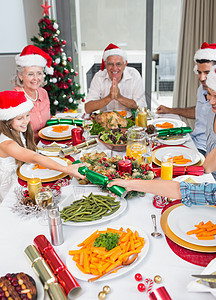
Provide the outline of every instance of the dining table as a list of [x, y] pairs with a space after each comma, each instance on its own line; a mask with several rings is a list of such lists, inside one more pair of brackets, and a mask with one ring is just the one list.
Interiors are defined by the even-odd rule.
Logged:
[[[108, 285], [111, 290], [106, 299], [115, 300], [150, 299], [146, 291], [142, 292], [138, 291], [138, 284], [143, 282], [145, 285], [145, 279], [153, 279], [158, 274], [161, 278], [161, 282], [157, 283], [153, 283], [152, 291], [164, 286], [172, 299], [177, 300], [210, 300], [215, 298], [210, 292], [193, 292], [186, 289], [190, 282], [195, 280], [191, 274], [200, 274], [205, 269], [201, 265], [189, 262], [173, 251], [161, 227], [160, 221], [162, 209], [158, 208], [153, 205], [154, 195], [147, 193], [143, 195], [139, 194], [127, 200], [127, 206], [123, 213], [112, 219], [100, 224], [100, 222], [94, 225], [89, 224], [85, 226], [67, 225], [63, 223], [63, 231], [64, 243], [58, 246], [53, 246], [56, 252], [62, 261], [67, 264], [69, 250], [76, 248], [77, 244], [81, 242], [93, 232], [100, 228], [109, 227], [117, 229], [121, 227], [135, 229], [146, 234], [149, 244], [148, 250], [141, 262], [134, 267], [133, 264], [127, 267], [127, 272], [109, 279], [105, 277], [101, 280], [90, 282], [78, 278], [76, 279], [81, 288], [80, 293], [72, 299], [89, 300], [98, 299], [99, 292], [102, 291], [104, 286]], [[38, 291], [38, 300], [49, 299], [24, 253], [27, 246], [32, 245], [35, 237], [39, 235], [45, 235], [48, 240], [51, 241], [50, 231], [47, 222], [41, 222], [41, 216], [22, 215], [13, 209], [17, 199], [15, 191], [21, 188], [18, 180], [14, 185], [10, 187], [7, 195], [0, 205], [0, 276], [10, 273], [25, 272], [34, 278], [36, 282]], [[85, 186], [77, 184], [72, 180], [69, 185], [62, 187], [59, 203], [63, 202], [68, 196], [101, 191], [99, 187], [93, 185]], [[153, 231], [152, 214], [156, 215], [156, 222], [158, 231], [162, 233], [161, 237], [152, 237], [151, 232]], [[199, 177], [199, 182], [214, 182], [212, 174], [204, 174]], [[99, 141], [96, 147], [89, 150], [101, 152], [108, 149], [103, 145]], [[183, 145], [195, 150], [197, 149], [190, 137]], [[135, 276], [138, 272], [142, 275], [143, 280], [139, 282], [135, 280]], [[118, 152], [112, 151], [112, 156], [118, 155], [125, 156], [126, 152]], [[177, 119], [180, 117], [173, 115], [168, 116]], [[78, 154], [73, 159], [80, 158]], [[202, 259], [202, 253], [200, 253], [200, 259]], [[73, 271], [69, 270], [74, 277]]]

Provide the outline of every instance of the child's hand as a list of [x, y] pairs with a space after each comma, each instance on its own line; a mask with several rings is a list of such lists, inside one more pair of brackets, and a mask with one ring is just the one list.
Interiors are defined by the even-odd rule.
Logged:
[[78, 172], [79, 167], [85, 166], [81, 163], [78, 164], [73, 164], [67, 167], [67, 173], [71, 176], [72, 176], [76, 178], [85, 179], [86, 177], [82, 175]]

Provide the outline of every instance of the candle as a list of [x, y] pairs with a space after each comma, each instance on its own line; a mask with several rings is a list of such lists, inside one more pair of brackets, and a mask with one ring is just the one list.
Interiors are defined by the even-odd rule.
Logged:
[[41, 180], [40, 178], [32, 178], [28, 180], [28, 185], [29, 197], [33, 200], [35, 201], [35, 193], [37, 189], [42, 187]]
[[72, 141], [73, 146], [75, 146], [83, 142], [83, 138], [82, 136], [83, 132], [83, 128], [79, 127], [75, 128], [74, 127], [71, 131]]
[[132, 172], [132, 162], [130, 160], [126, 159], [127, 160], [122, 160], [118, 161], [118, 170], [122, 172], [129, 173], [131, 174]]

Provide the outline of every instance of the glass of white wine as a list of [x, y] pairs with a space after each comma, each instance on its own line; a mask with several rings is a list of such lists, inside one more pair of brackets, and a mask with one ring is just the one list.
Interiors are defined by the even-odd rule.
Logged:
[[90, 137], [90, 131], [93, 125], [93, 121], [90, 119], [84, 119], [83, 123], [83, 127], [85, 134], [85, 138], [87, 141]]
[[41, 225], [46, 225], [48, 224], [47, 213], [47, 208], [52, 205], [53, 201], [53, 196], [52, 191], [50, 187], [50, 186], [43, 187], [42, 185], [42, 187], [37, 189], [35, 193], [35, 200], [37, 205], [42, 209], [43, 213], [43, 220], [41, 221]]

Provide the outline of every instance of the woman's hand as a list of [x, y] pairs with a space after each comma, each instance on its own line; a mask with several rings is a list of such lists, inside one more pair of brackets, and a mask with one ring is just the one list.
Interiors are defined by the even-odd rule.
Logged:
[[73, 164], [68, 166], [67, 169], [67, 174], [76, 178], [85, 179], [85, 176], [81, 175], [78, 171], [79, 167], [85, 166], [81, 163], [77, 163], [79, 164]]

